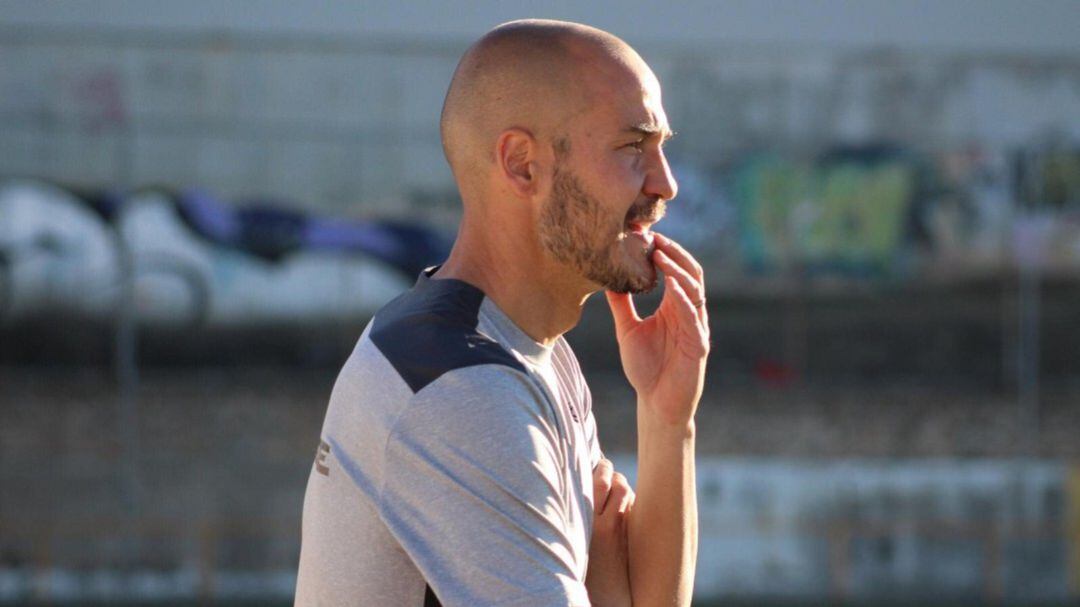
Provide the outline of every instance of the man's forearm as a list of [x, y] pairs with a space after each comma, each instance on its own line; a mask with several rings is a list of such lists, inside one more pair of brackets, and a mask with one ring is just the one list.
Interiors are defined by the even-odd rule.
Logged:
[[628, 529], [630, 581], [634, 606], [665, 605], [689, 605], [692, 593], [697, 550], [697, 511], [695, 481], [695, 427], [692, 419], [684, 424], [675, 424], [653, 417], [650, 413], [653, 409], [638, 402], [638, 474], [635, 504], [629, 515]]

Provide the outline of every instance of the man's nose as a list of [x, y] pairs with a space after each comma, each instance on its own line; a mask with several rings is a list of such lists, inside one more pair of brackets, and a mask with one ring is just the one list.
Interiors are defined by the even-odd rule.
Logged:
[[662, 150], [659, 150], [657, 161], [650, 171], [644, 185], [645, 194], [654, 197], [658, 197], [666, 200], [670, 200], [676, 197], [678, 190], [678, 186], [670, 167]]

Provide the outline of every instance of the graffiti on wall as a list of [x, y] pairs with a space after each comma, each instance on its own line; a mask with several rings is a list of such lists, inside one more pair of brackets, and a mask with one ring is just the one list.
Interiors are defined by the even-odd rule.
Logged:
[[733, 172], [730, 183], [739, 208], [742, 246], [748, 268], [759, 271], [790, 269], [796, 266], [852, 272], [883, 272], [892, 266], [903, 241], [906, 218], [916, 186], [916, 169], [900, 155], [878, 150], [838, 150], [810, 163], [800, 163], [774, 155], [751, 157]]
[[[885, 145], [838, 147], [804, 159], [774, 151], [756, 151], [742, 154], [716, 172], [712, 197], [730, 204], [736, 209], [738, 250], [742, 267], [751, 274], [805, 272], [809, 275], [838, 274], [853, 277], [897, 277], [919, 271], [915, 261], [960, 267], [1008, 266], [1016, 261], [1022, 248], [1036, 246], [1044, 263], [1067, 267], [1080, 262], [1080, 150], [1036, 145], [1009, 153], [973, 144], [931, 154]], [[1026, 226], [1034, 222], [1048, 227], [1039, 231], [1037, 243], [1031, 244]], [[718, 239], [703, 238], [704, 246], [714, 246]]]

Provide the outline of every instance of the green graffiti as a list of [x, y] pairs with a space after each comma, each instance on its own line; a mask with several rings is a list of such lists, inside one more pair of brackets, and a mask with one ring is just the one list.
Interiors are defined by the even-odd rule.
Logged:
[[820, 211], [811, 227], [804, 256], [810, 261], [830, 262], [835, 261], [858, 264], [887, 264], [897, 251], [901, 240], [904, 214], [912, 189], [910, 171], [896, 163], [875, 167], [842, 165], [824, 169], [820, 179], [820, 187], [814, 199]]
[[785, 268], [797, 263], [829, 267], [863, 269], [888, 269], [901, 247], [905, 217], [914, 187], [914, 169], [900, 161], [888, 161], [875, 164], [843, 163], [819, 166], [800, 165], [767, 155], [749, 161], [734, 175], [734, 195], [740, 207], [743, 252], [751, 267], [768, 270]]
[[1080, 152], [1059, 151], [1047, 155], [1040, 164], [1037, 189], [1041, 194], [1039, 202], [1054, 208], [1063, 208], [1080, 204]]

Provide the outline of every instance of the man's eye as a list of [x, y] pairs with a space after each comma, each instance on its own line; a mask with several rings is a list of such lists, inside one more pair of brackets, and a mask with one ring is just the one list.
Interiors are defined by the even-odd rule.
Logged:
[[626, 145], [628, 146], [624, 146], [630, 148], [639, 152], [643, 151], [644, 140], [639, 140]]

